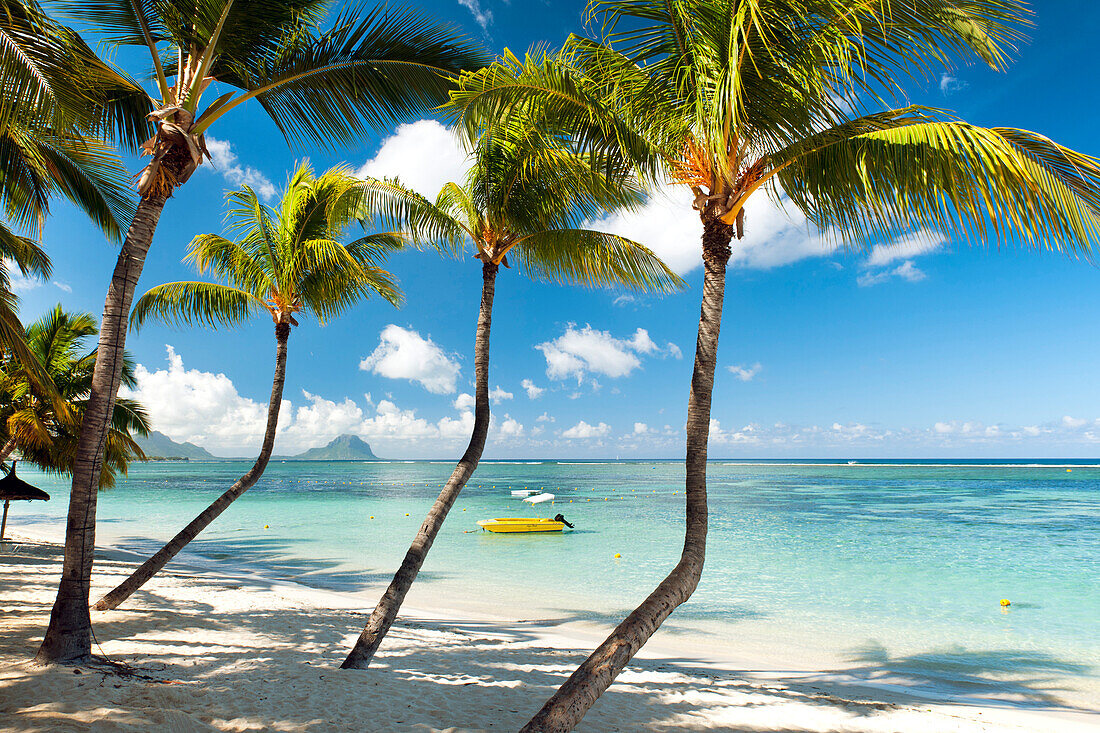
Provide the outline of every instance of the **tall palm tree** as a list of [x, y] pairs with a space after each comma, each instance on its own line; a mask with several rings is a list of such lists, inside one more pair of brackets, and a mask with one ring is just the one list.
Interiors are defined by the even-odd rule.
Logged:
[[496, 277], [501, 264], [509, 267], [509, 254], [530, 277], [593, 286], [619, 285], [640, 290], [671, 291], [684, 283], [644, 246], [623, 237], [580, 227], [584, 219], [639, 202], [638, 192], [626, 175], [628, 168], [600, 167], [596, 158], [580, 155], [561, 144], [560, 139], [529, 125], [515, 135], [490, 128], [484, 130], [475, 148], [474, 160], [465, 185], [446, 183], [433, 204], [392, 180], [370, 180], [376, 210], [387, 211], [390, 219], [406, 222], [423, 237], [443, 240], [460, 252], [468, 241], [481, 264], [483, 284], [474, 348], [475, 400], [474, 426], [468, 447], [424, 520], [398, 570], [341, 667], [366, 669], [389, 630], [447, 515], [478, 464], [485, 445], [490, 419], [488, 363], [489, 344]]
[[[212, 125], [240, 106], [255, 99], [289, 141], [311, 140], [349, 142], [363, 132], [431, 109], [443, 101], [457, 71], [479, 67], [486, 59], [477, 46], [450, 29], [412, 11], [382, 8], [362, 13], [357, 6], [336, 15], [328, 30], [320, 29], [334, 0], [165, 0], [155, 3], [134, 3], [127, 0], [61, 0], [61, 6], [113, 48], [132, 46], [148, 51], [155, 92], [133, 91], [121, 96], [143, 107], [156, 132], [139, 147], [152, 158], [138, 178], [139, 203], [128, 230], [106, 295], [92, 396], [83, 425], [70, 498], [63, 571], [49, 626], [37, 656], [40, 662], [77, 661], [90, 656], [91, 624], [88, 608], [95, 525], [95, 487], [102, 464], [100, 451], [120, 380], [128, 318], [134, 292], [162, 210], [173, 191], [187, 181], [207, 154], [204, 137]], [[223, 93], [207, 103], [202, 102], [210, 87]], [[137, 127], [123, 129], [132, 144]]]
[[686, 428], [686, 528], [682, 558], [651, 595], [610, 634], [523, 729], [527, 732], [571, 730], [657, 628], [696, 589], [704, 564], [707, 527], [706, 464], [711, 402], [727, 267], [734, 236], [744, 235], [746, 202], [754, 195], [784, 193], [815, 224], [857, 248], [927, 225], [969, 242], [1006, 241], [1088, 257], [1100, 234], [1100, 161], [1061, 146], [1039, 134], [1017, 129], [976, 127], [939, 111], [915, 106], [890, 107], [907, 78], [926, 76], [955, 59], [975, 56], [1001, 71], [1029, 16], [1019, 1], [961, 2], [945, 0], [601, 0], [589, 9], [604, 16], [604, 42], [571, 38], [568, 55], [548, 63], [501, 63], [466, 78], [451, 103], [463, 110], [464, 126], [475, 128], [488, 118], [498, 124], [516, 109], [519, 124], [535, 113], [593, 147], [616, 151], [656, 177], [690, 187], [694, 195], [692, 215], [702, 220], [703, 295]]
[[256, 483], [268, 464], [275, 440], [285, 378], [288, 339], [298, 312], [311, 311], [322, 324], [373, 293], [396, 305], [402, 296], [389, 274], [378, 266], [387, 253], [402, 246], [402, 236], [391, 232], [366, 235], [344, 245], [338, 241], [361, 216], [367, 187], [345, 167], [335, 167], [316, 177], [308, 164], [301, 164], [291, 176], [277, 211], [268, 210], [249, 187], [230, 194], [230, 229], [242, 239], [233, 241], [211, 233], [194, 238], [187, 257], [201, 273], [210, 272], [229, 283], [175, 282], [154, 287], [139, 299], [132, 314], [135, 328], [153, 317], [179, 324], [236, 325], [258, 315], [269, 315], [275, 324], [276, 354], [275, 370], [262, 446], [254, 465], [226, 491], [126, 579], [94, 605], [96, 610], [113, 610], [147, 582], [232, 503]]
[[[8, 349], [0, 366], [0, 461], [5, 460], [17, 449], [23, 460], [51, 473], [69, 476], [73, 467], [82, 416], [89, 397], [96, 352], [84, 352], [85, 341], [98, 333], [92, 314], [66, 312], [58, 305], [26, 328], [26, 343], [37, 362], [35, 369], [48, 375], [50, 391], [59, 396], [69, 410], [57, 411], [55, 398], [40, 387], [18, 355]], [[146, 436], [151, 428], [144, 406], [131, 399], [120, 398], [116, 403], [105, 447], [104, 468], [100, 478], [99, 488], [114, 486], [118, 474], [125, 474], [130, 461], [144, 459], [144, 454], [132, 435]], [[136, 386], [133, 361], [126, 357], [121, 381], [128, 387]]]

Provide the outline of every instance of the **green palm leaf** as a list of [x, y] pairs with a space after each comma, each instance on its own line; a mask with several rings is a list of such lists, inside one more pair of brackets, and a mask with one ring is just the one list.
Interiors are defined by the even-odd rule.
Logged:
[[267, 310], [263, 300], [248, 292], [225, 285], [192, 281], [167, 283], [150, 289], [134, 305], [131, 317], [132, 328], [137, 330], [151, 317], [177, 325], [204, 325], [212, 328], [218, 325], [239, 325], [260, 311]]
[[532, 277], [560, 283], [569, 283], [592, 287], [624, 286], [630, 289], [660, 292], [672, 292], [685, 286], [684, 281], [667, 267], [652, 251], [637, 242], [615, 235], [587, 229], [563, 229], [536, 233], [520, 241], [512, 251], [516, 253], [525, 271]]

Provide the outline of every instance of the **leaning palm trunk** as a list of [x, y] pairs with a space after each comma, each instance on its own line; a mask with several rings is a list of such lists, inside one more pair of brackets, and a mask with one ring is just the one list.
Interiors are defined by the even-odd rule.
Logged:
[[6, 461], [16, 447], [16, 440], [12, 437], [0, 450], [0, 463]]
[[89, 608], [90, 578], [94, 555], [96, 502], [103, 464], [105, 443], [124, 364], [124, 350], [129, 314], [135, 290], [167, 196], [151, 195], [141, 198], [119, 255], [106, 298], [90, 393], [85, 410], [74, 464], [66, 532], [65, 554], [59, 588], [45, 636], [35, 659], [41, 663], [85, 661], [91, 655], [91, 630]]
[[233, 502], [254, 485], [263, 474], [272, 452], [276, 433], [286, 373], [287, 344], [290, 331], [290, 323], [277, 323], [275, 329], [277, 344], [276, 365], [268, 411], [267, 425], [259, 456], [250, 470], [242, 476], [224, 493], [183, 529], [168, 543], [144, 563], [127, 579], [97, 602], [94, 607], [98, 611], [112, 610], [122, 603], [154, 576]]
[[475, 417], [473, 431], [468, 447], [423, 522], [394, 578], [373, 611], [351, 652], [341, 665], [343, 669], [366, 669], [396, 618], [402, 604], [451, 508], [476, 468], [485, 446], [490, 418], [488, 387], [489, 342], [497, 265], [487, 262], [483, 266], [483, 289], [475, 342]]
[[706, 478], [706, 466], [712, 394], [724, 295], [726, 267], [730, 254], [731, 226], [713, 220], [706, 223], [703, 237], [704, 283], [696, 352], [686, 427], [686, 520], [684, 548], [679, 563], [640, 606], [634, 610], [578, 668], [520, 732], [525, 733], [564, 733], [572, 730], [668, 616], [691, 596], [699, 582], [704, 564], [708, 518]]

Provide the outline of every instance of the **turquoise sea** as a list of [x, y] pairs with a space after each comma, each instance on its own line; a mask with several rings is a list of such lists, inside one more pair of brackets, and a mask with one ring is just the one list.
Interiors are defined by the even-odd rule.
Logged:
[[[1100, 466], [1080, 462], [1017, 464], [966, 462], [755, 463], [713, 460], [708, 468], [711, 512], [707, 568], [697, 593], [666, 624], [657, 641], [691, 652], [765, 661], [774, 668], [826, 670], [925, 693], [1038, 705], [1056, 701], [1100, 711]], [[681, 462], [485, 461], [455, 507], [407, 603], [415, 608], [447, 608], [510, 620], [543, 620], [595, 631], [617, 621], [658, 583], [678, 557], [682, 540], [683, 468]], [[258, 485], [235, 504], [180, 558], [375, 597], [391, 575], [452, 465], [448, 462], [274, 462]], [[99, 537], [127, 549], [148, 553], [171, 535], [248, 467], [244, 460], [138, 464], [118, 487], [99, 495]], [[54, 501], [13, 507], [14, 530], [63, 532], [68, 483], [26, 471], [25, 478], [53, 493]], [[476, 519], [506, 516], [552, 516], [561, 511], [577, 528], [561, 535], [496, 535], [477, 531]], [[555, 493], [554, 505], [526, 506], [508, 492], [528, 487]]]

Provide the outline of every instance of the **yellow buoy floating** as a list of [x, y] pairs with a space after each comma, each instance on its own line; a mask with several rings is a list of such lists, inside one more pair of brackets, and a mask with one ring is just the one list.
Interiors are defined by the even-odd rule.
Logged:
[[1000, 600], [1000, 606], [1003, 607], [1007, 607], [1011, 605], [1011, 603], [1009, 599], [1004, 599], [1004, 598]]
[[264, 528], [267, 529], [269, 528], [269, 525], [264, 525]]
[[615, 559], [619, 559], [621, 558], [621, 554], [619, 553], [615, 553], [614, 556]]

